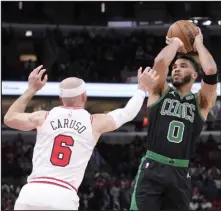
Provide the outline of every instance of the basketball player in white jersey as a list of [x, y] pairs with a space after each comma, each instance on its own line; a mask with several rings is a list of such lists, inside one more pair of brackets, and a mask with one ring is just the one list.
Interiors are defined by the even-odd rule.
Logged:
[[37, 128], [37, 138], [32, 159], [33, 167], [31, 175], [27, 178], [27, 184], [22, 188], [14, 208], [16, 210], [77, 210], [79, 205], [79, 200], [77, 193], [79, 187], [83, 179], [86, 167], [91, 156], [94, 148], [101, 134], [106, 132], [113, 131], [128, 122], [135, 118], [142, 106], [147, 89], [158, 80], [158, 76], [150, 68], [146, 68], [142, 74], [142, 67], [138, 71], [138, 89], [134, 94], [125, 107], [105, 114], [90, 114], [84, 108], [87, 98], [85, 85], [84, 81], [78, 78], [67, 78], [60, 83], [60, 98], [64, 106], [56, 107], [49, 111], [39, 111], [31, 113], [25, 113], [25, 109], [32, 98], [45, 84], [47, 80], [47, 75], [45, 75], [42, 81], [42, 76], [46, 70], [41, 65], [31, 72], [28, 81], [28, 88], [10, 107], [4, 118], [4, 123], [9, 127], [23, 131], [29, 131]]

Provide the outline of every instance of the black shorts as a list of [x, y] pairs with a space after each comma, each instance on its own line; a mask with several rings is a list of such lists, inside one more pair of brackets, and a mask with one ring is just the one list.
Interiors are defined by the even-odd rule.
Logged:
[[192, 194], [191, 193], [191, 177], [190, 179], [188, 168], [178, 167], [173, 166], [157, 162], [150, 159], [146, 157], [144, 157], [139, 167], [137, 175], [135, 181], [132, 197], [130, 210], [178, 210], [189, 210], [189, 206]]

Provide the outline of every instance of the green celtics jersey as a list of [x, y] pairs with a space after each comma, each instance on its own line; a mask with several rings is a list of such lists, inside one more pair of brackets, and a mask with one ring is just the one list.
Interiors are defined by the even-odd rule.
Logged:
[[175, 88], [169, 87], [157, 102], [149, 106], [148, 105], [149, 122], [147, 139], [147, 143], [148, 149], [154, 152], [171, 158], [182, 159], [190, 159], [192, 153], [194, 149], [196, 141], [201, 132], [204, 122], [204, 120], [200, 113], [199, 108], [197, 96], [196, 94], [190, 93], [188, 95], [181, 97], [179, 93]]

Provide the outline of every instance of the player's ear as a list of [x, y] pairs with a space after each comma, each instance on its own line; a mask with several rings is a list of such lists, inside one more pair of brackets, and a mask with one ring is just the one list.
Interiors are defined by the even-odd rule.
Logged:
[[199, 73], [195, 72], [192, 74], [192, 77], [195, 81], [198, 77], [198, 74]]
[[82, 95], [82, 101], [85, 103], [87, 100], [87, 95], [85, 91]]

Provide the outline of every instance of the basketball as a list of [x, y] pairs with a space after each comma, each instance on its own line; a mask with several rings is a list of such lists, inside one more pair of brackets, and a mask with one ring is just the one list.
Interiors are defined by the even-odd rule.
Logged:
[[187, 52], [192, 52], [193, 50], [193, 45], [195, 37], [198, 33], [198, 29], [196, 25], [193, 23], [185, 20], [181, 20], [172, 24], [169, 29], [167, 33], [167, 37], [171, 38], [174, 37], [178, 37], [183, 43]]

